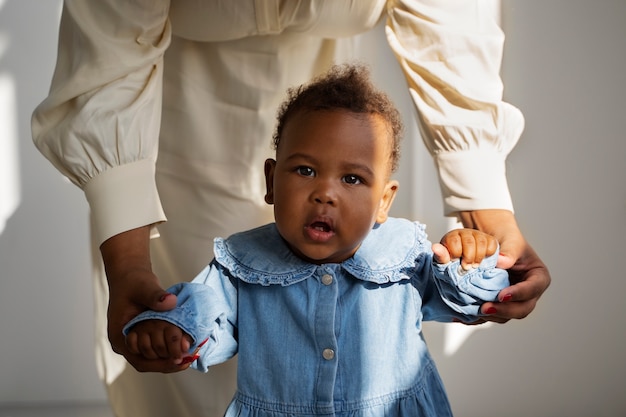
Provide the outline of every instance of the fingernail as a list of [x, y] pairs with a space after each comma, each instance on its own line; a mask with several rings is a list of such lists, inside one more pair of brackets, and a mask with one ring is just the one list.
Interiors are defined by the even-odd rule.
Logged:
[[513, 296], [511, 295], [513, 294], [507, 294], [502, 297], [501, 302], [506, 302], [511, 300]]
[[162, 302], [168, 297], [172, 295], [171, 293], [165, 293], [167, 294], [163, 294], [160, 298], [159, 301]]
[[192, 355], [194, 356], [189, 356], [182, 358], [181, 364], [186, 364], [191, 363], [198, 359], [199, 357], [199, 355]]
[[493, 307], [489, 307], [486, 311], [486, 314], [491, 315], [496, 313], [497, 312], [496, 308], [492, 306]]

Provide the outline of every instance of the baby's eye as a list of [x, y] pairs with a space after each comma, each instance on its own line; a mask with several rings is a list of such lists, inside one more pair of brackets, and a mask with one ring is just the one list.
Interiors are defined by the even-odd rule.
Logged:
[[306, 166], [301, 166], [296, 168], [296, 172], [301, 175], [306, 176], [313, 176], [315, 175], [315, 171], [311, 168]]
[[343, 181], [348, 184], [356, 185], [362, 183], [362, 179], [356, 175], [350, 174], [343, 177]]

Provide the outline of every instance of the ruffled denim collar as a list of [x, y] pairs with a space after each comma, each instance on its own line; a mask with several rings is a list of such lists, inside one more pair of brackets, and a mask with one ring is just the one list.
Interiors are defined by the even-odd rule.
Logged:
[[[248, 283], [264, 285], [278, 285], [286, 286], [310, 278], [321, 266], [304, 261], [296, 256], [288, 247], [278, 232], [274, 222], [252, 230], [236, 234], [226, 239], [220, 238], [215, 239], [215, 260], [226, 268], [237, 278]], [[427, 238], [424, 225], [404, 219], [390, 218], [384, 223], [375, 225], [354, 256], [338, 265], [355, 278], [380, 284], [408, 279], [406, 273], [401, 273], [408, 268], [415, 268], [426, 251], [430, 252], [431, 245]]]

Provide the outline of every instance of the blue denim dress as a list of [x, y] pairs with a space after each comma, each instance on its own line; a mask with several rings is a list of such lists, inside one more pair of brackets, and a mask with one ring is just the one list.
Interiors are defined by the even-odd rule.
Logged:
[[435, 264], [423, 225], [406, 220], [392, 218], [374, 228], [353, 257], [339, 264], [318, 265], [305, 262], [291, 252], [272, 224], [215, 241], [215, 260], [190, 283], [177, 284], [169, 290], [178, 295], [178, 307], [170, 312], [144, 312], [126, 326], [125, 333], [138, 321], [154, 318], [171, 322], [180, 327], [193, 338], [192, 352], [200, 342], [208, 339], [193, 367], [203, 371], [238, 354], [237, 391], [225, 416], [283, 417], [334, 416], [369, 417], [396, 416], [451, 416], [446, 393], [422, 335], [422, 320], [450, 321], [454, 318], [475, 320], [482, 302], [495, 300], [499, 291], [509, 285], [507, 272], [495, 268], [497, 254], [485, 259], [477, 269], [461, 274], [458, 261], [443, 265]]

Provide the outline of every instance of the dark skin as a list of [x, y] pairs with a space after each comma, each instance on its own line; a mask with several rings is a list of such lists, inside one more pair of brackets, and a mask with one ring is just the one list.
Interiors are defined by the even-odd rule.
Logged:
[[150, 259], [150, 226], [145, 226], [116, 235], [104, 242], [100, 247], [108, 281], [109, 291], [109, 301], [107, 318], [108, 332], [112, 347], [115, 352], [122, 355], [139, 371], [157, 371], [162, 364], [144, 358], [143, 356], [131, 353], [126, 346], [122, 330], [123, 326], [131, 319], [141, 312], [150, 309], [161, 311], [170, 310], [176, 306], [176, 297], [165, 292], [159, 284], [158, 279], [152, 271]]
[[[126, 344], [130, 352], [150, 362], [152, 371], [167, 373], [177, 372], [187, 369], [194, 360], [198, 358], [197, 354], [201, 347], [200, 345], [192, 354], [188, 352], [191, 345], [191, 338], [178, 327], [168, 322], [160, 320], [148, 320], [136, 324], [127, 337]], [[444, 264], [458, 258], [462, 259], [461, 265], [466, 269], [470, 269], [478, 265], [484, 258], [496, 252], [498, 243], [494, 237], [473, 229], [457, 229], [448, 233], [442, 238], [440, 243], [433, 244], [433, 250], [435, 261]]]
[[[115, 352], [124, 356], [133, 367], [141, 372], [158, 371], [172, 364], [170, 359], [150, 360], [130, 351], [127, 346], [122, 331], [123, 326], [132, 318], [146, 309], [164, 311], [174, 308], [176, 304], [176, 297], [167, 293], [160, 285], [151, 268], [149, 245], [150, 226], [144, 226], [114, 236], [103, 243], [100, 248], [107, 273], [110, 295], [108, 314], [108, 327], [109, 339]], [[498, 267], [508, 268], [512, 285], [500, 292], [500, 303], [484, 303], [480, 311], [488, 316], [478, 322], [491, 321], [498, 323], [505, 323], [511, 319], [522, 319], [529, 315], [534, 309], [538, 300], [550, 284], [551, 278], [548, 269], [533, 249], [524, 239], [511, 212], [504, 210], [480, 210], [459, 213], [464, 226], [477, 229], [493, 235], [500, 242], [501, 252], [508, 256], [500, 256]], [[171, 368], [171, 373], [185, 368]]]
[[[149, 240], [149, 226], [116, 235], [102, 244], [101, 249], [107, 272], [111, 294], [109, 306], [109, 336], [114, 350], [123, 355], [138, 371], [176, 372], [190, 366], [180, 362], [188, 347], [188, 341], [184, 340], [181, 334], [172, 334], [163, 328], [157, 331], [166, 335], [153, 352], [146, 348], [141, 355], [139, 349], [131, 349], [126, 344], [121, 329], [132, 317], [148, 308], [159, 311], [169, 310], [176, 305], [175, 296], [167, 294], [160, 286], [150, 267]], [[483, 210], [459, 213], [465, 226], [487, 232], [500, 240], [501, 255], [497, 266], [509, 269], [513, 285], [501, 291], [498, 303], [485, 303], [481, 308], [482, 314], [490, 314], [483, 320], [503, 323], [513, 318], [525, 318], [534, 308], [538, 299], [549, 285], [550, 277], [547, 268], [524, 239], [511, 212], [504, 210]], [[450, 257], [471, 259], [471, 254], [466, 253], [455, 243], [447, 242]], [[168, 344], [180, 346], [169, 351]], [[486, 249], [489, 245], [477, 244]], [[438, 248], [434, 245], [433, 249], [437, 254]]]
[[500, 242], [500, 255], [497, 266], [508, 270], [511, 286], [502, 290], [499, 295], [499, 303], [484, 303], [480, 311], [489, 316], [473, 324], [489, 321], [500, 323], [505, 323], [512, 319], [521, 319], [527, 317], [534, 309], [540, 297], [550, 284], [551, 278], [547, 267], [524, 238], [518, 226], [513, 213], [507, 210], [478, 210], [474, 211], [459, 212], [459, 216], [464, 226], [469, 228], [478, 229], [495, 237]]

